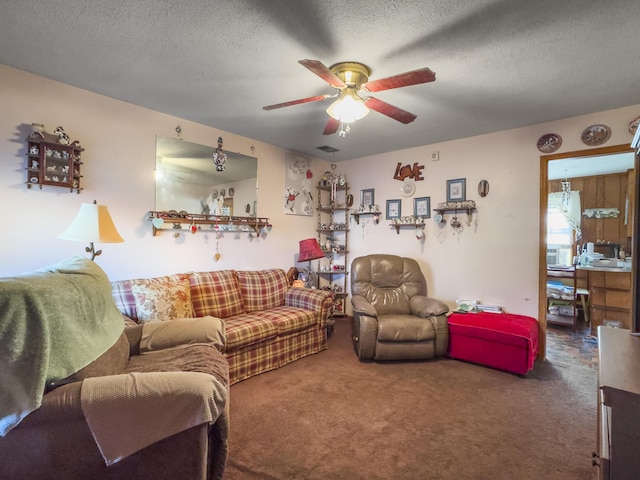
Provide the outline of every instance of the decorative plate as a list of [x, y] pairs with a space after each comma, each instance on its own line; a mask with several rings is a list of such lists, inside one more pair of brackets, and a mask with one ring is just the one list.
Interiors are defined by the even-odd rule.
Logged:
[[351, 207], [353, 204], [353, 196], [352, 194], [348, 194], [346, 198], [346, 203], [347, 207]]
[[605, 125], [593, 125], [588, 127], [582, 132], [581, 139], [584, 144], [591, 146], [596, 146], [604, 144], [609, 139], [611, 135], [611, 131], [609, 127]]
[[31, 177], [30, 180], [31, 183], [38, 183], [38, 177]]
[[546, 153], [551, 153], [556, 151], [562, 144], [562, 138], [558, 135], [553, 133], [549, 133], [540, 137], [537, 143], [537, 147], [541, 152]]
[[233, 197], [235, 192], [234, 189], [235, 188], [229, 188], [227, 194], [228, 192], [229, 197]]
[[220, 193], [219, 191], [221, 197], [225, 197], [226, 193], [226, 190], [224, 189], [220, 189]]
[[629, 132], [633, 135], [635, 135], [637, 129], [640, 123], [640, 116], [630, 122], [629, 127]]
[[412, 196], [415, 192], [416, 188], [415, 182], [411, 179], [409, 178], [405, 178], [401, 190], [403, 196], [408, 197]]

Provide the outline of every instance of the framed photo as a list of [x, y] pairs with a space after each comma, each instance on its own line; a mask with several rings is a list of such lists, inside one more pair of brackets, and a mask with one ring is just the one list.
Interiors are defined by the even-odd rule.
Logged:
[[421, 197], [414, 199], [414, 210], [413, 217], [431, 218], [430, 207], [430, 197]]
[[466, 201], [466, 179], [464, 178], [459, 179], [447, 180], [447, 202], [451, 202]]
[[395, 199], [393, 200], [387, 200], [386, 205], [386, 219], [395, 219], [401, 217], [401, 199]]
[[374, 205], [374, 189], [365, 189], [361, 190], [361, 205], [365, 206]]

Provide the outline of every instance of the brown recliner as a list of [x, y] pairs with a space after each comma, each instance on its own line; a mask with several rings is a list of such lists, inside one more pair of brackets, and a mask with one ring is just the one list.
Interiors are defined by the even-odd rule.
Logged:
[[351, 266], [351, 301], [354, 315], [353, 324], [353, 339], [356, 352], [360, 360], [393, 360], [429, 359], [446, 354], [448, 342], [448, 328], [446, 314], [449, 310], [448, 306], [439, 300], [427, 297], [426, 281], [418, 264], [414, 259], [385, 254], [372, 254], [354, 259]]

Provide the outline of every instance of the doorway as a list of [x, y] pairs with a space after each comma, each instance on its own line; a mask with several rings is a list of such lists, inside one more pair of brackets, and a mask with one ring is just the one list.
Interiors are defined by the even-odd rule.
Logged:
[[[547, 335], [547, 309], [548, 305], [547, 292], [547, 250], [548, 225], [547, 216], [550, 180], [557, 178], [568, 179], [572, 177], [594, 177], [621, 172], [620, 168], [629, 169], [623, 167], [611, 168], [614, 159], [619, 158], [621, 153], [629, 153], [631, 161], [631, 168], [634, 168], [635, 161], [632, 147], [628, 145], [618, 145], [616, 146], [584, 150], [541, 156], [540, 206], [539, 271], [539, 305], [538, 316], [540, 324], [541, 334], [539, 345], [539, 359], [546, 359]], [[628, 209], [623, 215], [631, 210], [624, 204], [623, 207]], [[632, 209], [637, 211], [637, 207], [632, 204]], [[629, 229], [630, 235], [633, 230], [630, 225]], [[590, 208], [583, 204], [581, 208]], [[606, 161], [603, 157], [609, 157]], [[631, 278], [635, 278], [634, 272]], [[595, 235], [592, 231], [590, 235]]]

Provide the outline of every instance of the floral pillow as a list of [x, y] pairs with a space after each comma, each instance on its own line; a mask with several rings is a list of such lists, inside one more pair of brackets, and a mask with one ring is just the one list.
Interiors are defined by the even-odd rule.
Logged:
[[168, 283], [154, 283], [135, 285], [131, 286], [133, 297], [134, 295], [138, 316], [138, 321], [142, 323], [153, 320], [171, 320], [179, 318], [192, 318], [194, 315], [191, 300], [189, 281], [185, 279], [184, 281], [179, 281]]

